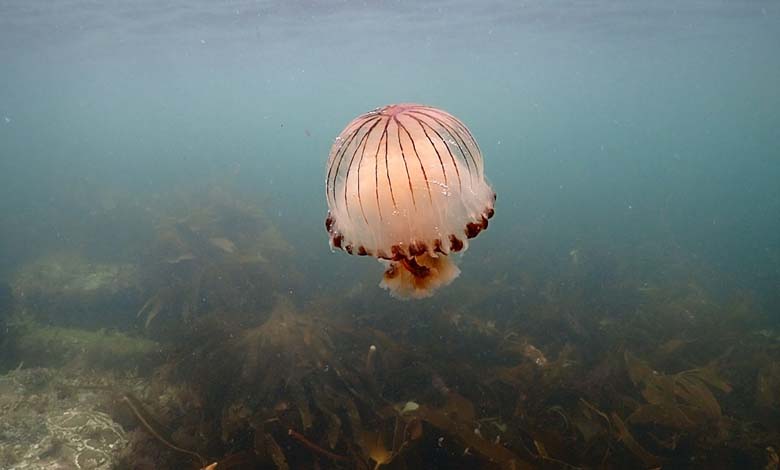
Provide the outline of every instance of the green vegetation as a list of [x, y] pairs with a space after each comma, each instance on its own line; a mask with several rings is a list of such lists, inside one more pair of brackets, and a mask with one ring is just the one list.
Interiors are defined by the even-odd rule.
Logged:
[[27, 317], [15, 317], [11, 322], [12, 349], [15, 357], [27, 366], [41, 366], [52, 367], [68, 365], [93, 368], [120, 369], [128, 369], [150, 364], [156, 358], [159, 351], [158, 344], [148, 339], [131, 335], [120, 331], [106, 330], [91, 331], [75, 328], [43, 325]]

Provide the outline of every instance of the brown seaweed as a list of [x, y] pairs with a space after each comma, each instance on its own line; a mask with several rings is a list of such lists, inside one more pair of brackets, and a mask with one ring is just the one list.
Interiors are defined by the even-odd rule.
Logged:
[[[381, 301], [367, 288], [320, 286], [321, 279], [297, 271], [291, 248], [262, 210], [223, 193], [198, 199], [186, 194], [180, 208], [155, 208], [157, 221], [141, 262], [133, 271], [139, 282], [131, 283], [138, 330], [157, 339], [157, 366], [138, 372], [142, 402], [129, 398], [124, 402], [140, 424], [128, 455], [148, 460], [162, 451], [166, 468], [292, 468], [355, 469], [468, 468], [588, 468], [723, 467], [777, 468], [780, 437], [780, 331], [748, 290], [721, 292], [722, 273], [689, 256], [672, 241], [638, 240], [637, 245], [618, 247], [597, 238], [573, 240], [571, 248], [545, 243], [526, 230], [515, 256], [486, 258], [479, 282], [463, 282], [439, 302], [401, 305]], [[16, 364], [35, 356], [17, 344]], [[85, 274], [102, 272], [99, 264], [81, 263]], [[80, 292], [67, 305], [91, 304]], [[291, 295], [289, 285], [308, 286]], [[52, 329], [64, 341], [61, 329]]]
[[179, 446], [173, 443], [172, 439], [164, 435], [164, 431], [161, 431], [161, 426], [156, 424], [154, 419], [150, 417], [149, 413], [137, 399], [130, 394], [124, 394], [121, 399], [126, 403], [145, 430], [158, 440], [160, 443], [173, 450], [187, 455], [199, 462], [202, 467], [207, 467], [207, 459], [197, 452]]

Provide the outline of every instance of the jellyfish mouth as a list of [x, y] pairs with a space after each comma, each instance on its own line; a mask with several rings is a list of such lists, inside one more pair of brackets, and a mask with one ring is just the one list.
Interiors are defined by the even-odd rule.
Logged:
[[424, 253], [420, 256], [403, 258], [396, 261], [382, 261], [387, 266], [380, 287], [390, 290], [391, 295], [399, 299], [420, 298], [430, 297], [439, 288], [447, 285], [457, 278], [460, 272], [456, 265], [446, 256], [432, 257]]
[[420, 279], [425, 278], [430, 275], [431, 271], [429, 267], [423, 266], [417, 263], [416, 259], [412, 257], [413, 258], [404, 258], [400, 260], [403, 267], [412, 274], [415, 278]]
[[409, 273], [417, 281], [421, 281], [434, 274], [432, 267], [427, 266], [418, 262], [414, 256], [407, 258], [402, 258], [392, 261], [389, 265], [385, 273], [385, 277], [394, 278], [400, 275], [405, 271]]

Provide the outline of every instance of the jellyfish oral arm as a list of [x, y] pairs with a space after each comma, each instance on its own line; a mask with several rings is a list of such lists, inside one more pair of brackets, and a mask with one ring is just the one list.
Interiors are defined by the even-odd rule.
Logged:
[[417, 299], [431, 297], [436, 290], [451, 283], [459, 276], [460, 270], [450, 258], [446, 256], [431, 257], [425, 254], [410, 259], [406, 258], [399, 261], [385, 261], [387, 268], [380, 283], [380, 287], [389, 290], [392, 296], [401, 299]]

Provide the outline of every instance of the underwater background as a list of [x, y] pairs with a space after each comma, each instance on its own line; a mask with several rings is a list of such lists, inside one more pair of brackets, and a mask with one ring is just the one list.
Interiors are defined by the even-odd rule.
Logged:
[[[776, 1], [242, 1], [0, 1], [0, 374], [0, 468], [200, 468], [219, 461], [217, 468], [778, 468], [780, 443], [780, 6]], [[496, 216], [457, 261], [463, 274], [428, 300], [400, 302], [378, 287], [383, 267], [375, 261], [330, 251], [325, 227], [325, 164], [333, 139], [353, 117], [377, 107], [398, 102], [418, 102], [445, 109], [464, 121], [480, 144], [489, 181], [497, 193]]]

